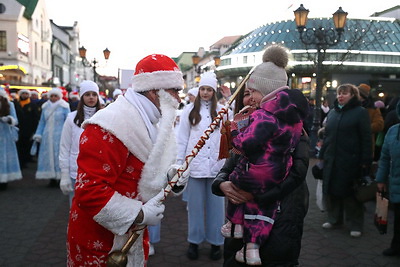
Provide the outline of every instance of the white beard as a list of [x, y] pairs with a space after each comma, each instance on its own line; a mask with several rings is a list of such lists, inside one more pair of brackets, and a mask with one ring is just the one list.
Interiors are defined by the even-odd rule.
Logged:
[[175, 98], [163, 90], [159, 90], [158, 93], [160, 101], [160, 106], [162, 117], [159, 123], [157, 139], [143, 168], [139, 185], [139, 190], [140, 196], [143, 202], [146, 202], [161, 191], [160, 190], [166, 186], [167, 182], [166, 174], [170, 166], [175, 162], [177, 150], [176, 145], [176, 140], [173, 128], [173, 124], [175, 120], [176, 110], [179, 104]]

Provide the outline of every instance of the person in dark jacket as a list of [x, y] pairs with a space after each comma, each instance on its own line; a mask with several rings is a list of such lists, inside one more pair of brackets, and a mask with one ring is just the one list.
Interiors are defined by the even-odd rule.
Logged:
[[[384, 256], [400, 256], [400, 124], [396, 124], [389, 129], [385, 137], [382, 149], [376, 180], [378, 184], [379, 191], [389, 192], [389, 199], [393, 206], [394, 213], [393, 236], [390, 247], [382, 252]], [[400, 117], [400, 103], [398, 102], [396, 112], [399, 119]]]
[[23, 89], [19, 91], [18, 90], [19, 100], [14, 100], [14, 103], [16, 111], [19, 124], [19, 138], [17, 143], [17, 147], [20, 164], [22, 168], [26, 167], [26, 164], [32, 160], [30, 153], [30, 150], [33, 142], [32, 138], [36, 130], [39, 121], [40, 115], [40, 107], [30, 101], [30, 91], [26, 89]]
[[[301, 248], [301, 242], [303, 231], [303, 222], [308, 210], [309, 191], [305, 180], [309, 163], [309, 139], [307, 135], [303, 134], [293, 153], [293, 163], [288, 176], [283, 182], [262, 195], [250, 196], [244, 191], [237, 188], [229, 192], [224, 193], [221, 189], [221, 184], [225, 183], [229, 183], [229, 175], [233, 170], [240, 156], [232, 153], [230, 158], [226, 162], [224, 166], [217, 175], [212, 185], [212, 192], [219, 196], [225, 196], [228, 198], [234, 195], [241, 198], [245, 201], [254, 197], [254, 199], [259, 205], [272, 203], [278, 200], [281, 201], [280, 210], [276, 216], [273, 228], [268, 239], [260, 248], [260, 255], [263, 267], [282, 266], [297, 266]], [[236, 252], [243, 248], [243, 239], [226, 238], [224, 244], [224, 267], [248, 266], [246, 264], [237, 262], [235, 259]]]
[[374, 154], [376, 135], [384, 129], [384, 120], [382, 115], [380, 109], [375, 107], [374, 102], [370, 94], [371, 87], [368, 85], [363, 83], [358, 86], [361, 103], [362, 107], [364, 107], [368, 112], [370, 120], [371, 134], [371, 139], [372, 153]]
[[328, 229], [343, 224], [343, 213], [346, 213], [346, 220], [350, 222], [350, 235], [353, 237], [360, 237], [362, 233], [364, 217], [364, 210], [363, 203], [358, 202], [355, 196], [355, 186], [359, 181], [363, 172], [367, 171], [372, 161], [371, 126], [368, 111], [361, 106], [358, 88], [351, 84], [342, 84], [337, 89], [337, 99], [335, 100], [334, 109], [329, 112], [325, 129], [325, 135], [319, 157], [323, 162], [323, 192], [327, 197], [327, 222], [322, 225], [323, 228]]
[[389, 128], [394, 125], [398, 123], [400, 123], [400, 119], [397, 115], [396, 109], [396, 105], [399, 103], [400, 97], [394, 97], [389, 103], [387, 107], [386, 114], [384, 121], [384, 133], [386, 134]]

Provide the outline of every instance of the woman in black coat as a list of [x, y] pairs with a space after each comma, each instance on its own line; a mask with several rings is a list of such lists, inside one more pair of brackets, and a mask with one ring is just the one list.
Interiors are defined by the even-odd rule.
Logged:
[[368, 112], [361, 105], [358, 88], [351, 84], [342, 84], [337, 89], [337, 98], [335, 102], [334, 109], [328, 114], [324, 140], [319, 157], [323, 162], [323, 191], [327, 198], [327, 212], [328, 217], [327, 222], [322, 225], [323, 228], [328, 229], [343, 224], [343, 216], [346, 215], [346, 220], [350, 222], [350, 234], [353, 238], [361, 236], [364, 218], [364, 209], [363, 204], [357, 201], [355, 197], [355, 186], [359, 181], [363, 173], [366, 173], [372, 161], [371, 127]]
[[[309, 191], [305, 180], [309, 163], [309, 137], [305, 134], [301, 138], [293, 154], [293, 163], [289, 175], [281, 184], [262, 195], [252, 196], [259, 204], [273, 202], [277, 200], [281, 200], [280, 210], [277, 214], [272, 230], [268, 239], [260, 248], [260, 255], [263, 267], [268, 267], [276, 266], [285, 267], [294, 266], [298, 265], [298, 259], [300, 254], [303, 229], [303, 222], [308, 210], [308, 205]], [[234, 255], [243, 247], [243, 239], [226, 238], [224, 244], [224, 267], [247, 266], [246, 264], [237, 262]], [[232, 154], [216, 177], [212, 185], [212, 192], [219, 196], [225, 196], [220, 187], [221, 183], [230, 183], [228, 180], [229, 175], [233, 170], [240, 155]], [[238, 189], [244, 199], [249, 196], [243, 191]], [[230, 193], [226, 194], [228, 198]]]

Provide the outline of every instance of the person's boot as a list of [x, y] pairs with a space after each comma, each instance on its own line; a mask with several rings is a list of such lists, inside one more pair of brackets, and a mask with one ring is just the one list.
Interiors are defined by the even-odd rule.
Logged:
[[187, 251], [187, 257], [192, 260], [194, 260], [198, 259], [198, 245], [193, 243], [191, 243], [190, 242], [189, 247]]
[[214, 261], [221, 259], [221, 251], [220, 246], [212, 245], [211, 244], [211, 248], [210, 255], [209, 256], [211, 260], [216, 260]]

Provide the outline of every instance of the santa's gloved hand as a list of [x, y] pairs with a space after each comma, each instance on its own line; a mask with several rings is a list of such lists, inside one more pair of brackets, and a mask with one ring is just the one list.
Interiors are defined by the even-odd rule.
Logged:
[[[190, 168], [188, 167], [181, 175], [176, 183], [177, 186], [185, 186], [189, 178], [190, 172]], [[172, 165], [171, 165], [167, 172], [167, 177], [168, 181], [171, 181], [174, 176], [176, 175], [177, 171], [181, 166], [182, 165], [174, 164]]]
[[68, 172], [62, 172], [61, 175], [60, 188], [64, 195], [70, 195], [68, 194], [74, 191], [72, 184], [70, 176]]
[[143, 217], [143, 221], [140, 223], [137, 224], [139, 225], [157, 225], [161, 220], [164, 216], [163, 213], [165, 209], [165, 205], [161, 202], [164, 198], [164, 189], [162, 189], [156, 196], [152, 198], [148, 201], [142, 206]]
[[37, 134], [36, 134], [31, 138], [38, 143], [40, 143], [42, 138], [42, 136]]

